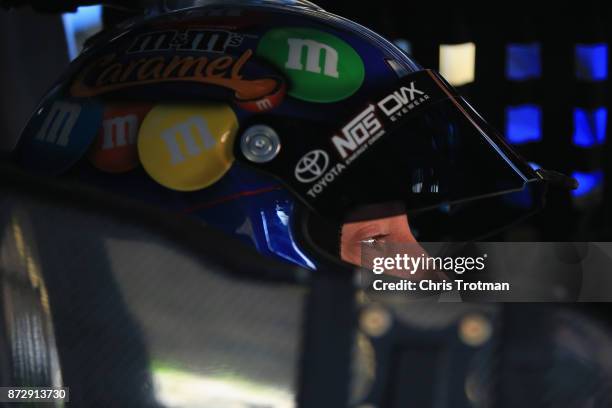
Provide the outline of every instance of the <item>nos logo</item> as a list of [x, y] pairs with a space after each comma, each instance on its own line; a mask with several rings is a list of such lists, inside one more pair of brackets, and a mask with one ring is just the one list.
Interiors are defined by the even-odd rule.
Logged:
[[312, 102], [336, 102], [347, 98], [355, 93], [362, 85], [365, 75], [364, 63], [358, 53], [346, 42], [335, 36], [318, 30], [302, 28], [285, 28], [271, 30], [262, 37], [257, 50], [257, 55], [267, 59], [288, 76], [292, 85], [288, 93], [292, 96], [299, 99]]

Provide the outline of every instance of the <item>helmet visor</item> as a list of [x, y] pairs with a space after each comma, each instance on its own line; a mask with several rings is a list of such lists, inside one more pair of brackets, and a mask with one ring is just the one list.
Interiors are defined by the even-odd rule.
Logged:
[[548, 180], [544, 172], [536, 172], [506, 144], [504, 140], [434, 71], [420, 71], [404, 77], [395, 87], [364, 103], [336, 129], [326, 132], [304, 124], [289, 124], [271, 119], [269, 125], [282, 129], [278, 134], [290, 136], [293, 140], [284, 142], [280, 153], [272, 162], [256, 165], [283, 180], [305, 204], [320, 215], [341, 221], [350, 210], [358, 207], [401, 200], [407, 213], [515, 192], [542, 184]]

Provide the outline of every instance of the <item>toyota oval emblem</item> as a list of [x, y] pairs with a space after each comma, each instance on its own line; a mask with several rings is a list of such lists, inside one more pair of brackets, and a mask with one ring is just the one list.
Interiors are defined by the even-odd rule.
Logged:
[[327, 169], [329, 164], [329, 156], [324, 150], [313, 150], [302, 157], [295, 167], [295, 176], [297, 180], [303, 183], [309, 183], [315, 181], [323, 175]]

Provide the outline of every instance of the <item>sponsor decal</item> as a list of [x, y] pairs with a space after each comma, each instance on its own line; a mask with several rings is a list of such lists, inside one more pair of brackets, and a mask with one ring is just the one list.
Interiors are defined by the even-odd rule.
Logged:
[[416, 107], [427, 101], [430, 97], [423, 91], [416, 88], [415, 81], [412, 81], [408, 86], [404, 86], [381, 100], [377, 104], [380, 109], [393, 123], [404, 115], [411, 111]]
[[65, 99], [55, 99], [47, 103], [35, 113], [24, 130], [21, 154], [22, 164], [26, 167], [53, 175], [59, 174], [68, 168], [84, 155], [95, 137], [101, 123], [103, 115], [102, 108], [94, 102]]
[[341, 157], [348, 164], [355, 159], [367, 148], [367, 145], [372, 143], [382, 136], [385, 132], [382, 124], [376, 116], [374, 105], [370, 105], [342, 128], [341, 136], [335, 135], [332, 138], [332, 143]]
[[315, 198], [321, 193], [323, 192], [325, 188], [335, 181], [338, 176], [348, 167], [341, 163], [337, 163], [332, 166], [330, 170], [327, 172], [316, 182], [313, 185], [307, 192], [310, 197]]
[[44, 142], [63, 147], [69, 146], [70, 138], [80, 116], [82, 111], [82, 106], [76, 103], [57, 101], [52, 104], [50, 109], [45, 115], [45, 119], [37, 133], [35, 139], [40, 142]]
[[[295, 168], [295, 178], [302, 183], [311, 183], [316, 181], [307, 192], [308, 197], [315, 198], [319, 195], [331, 184], [354, 162], [384, 135], [399, 119], [430, 99], [429, 95], [424, 91], [418, 88], [415, 81], [411, 81], [408, 85], [403, 86], [382, 98], [378, 102], [370, 104], [363, 110], [345, 124], [337, 134], [333, 135], [330, 141], [340, 160], [327, 171], [330, 161], [329, 155], [323, 150], [315, 150], [302, 157]], [[321, 164], [323, 155], [326, 159], [324, 169]], [[307, 174], [311, 177], [303, 177]]]
[[294, 172], [295, 178], [302, 183], [306, 184], [315, 182], [312, 187], [308, 190], [307, 194], [314, 198], [319, 194], [343, 172], [346, 167], [343, 163], [337, 163], [329, 169], [330, 160], [329, 155], [323, 150], [318, 149], [305, 154], [300, 160], [296, 166]]
[[329, 165], [329, 156], [324, 150], [313, 150], [302, 157], [295, 168], [294, 174], [297, 180], [303, 183], [309, 183], [316, 180], [324, 174]]
[[339, 101], [347, 98], [354, 94], [361, 86], [365, 77], [364, 63], [358, 53], [346, 42], [334, 35], [322, 31], [305, 28], [282, 28], [269, 31], [260, 40], [256, 54], [268, 60], [287, 75], [292, 85], [288, 91], [289, 95], [305, 101], [326, 103]]
[[170, 164], [173, 166], [185, 163], [188, 159], [201, 155], [204, 151], [212, 149], [216, 145], [216, 141], [211, 133], [206, 120], [200, 116], [192, 116], [164, 130], [160, 135], [170, 156]]
[[148, 52], [171, 51], [188, 51], [195, 52], [226, 53], [229, 48], [239, 47], [243, 42], [245, 36], [230, 31], [215, 29], [191, 29], [183, 31], [173, 30], [169, 30], [145, 33], [137, 37], [126, 52], [129, 54]]
[[238, 119], [228, 105], [214, 105], [194, 106], [188, 105], [156, 106], [146, 117], [140, 129], [137, 143], [139, 156], [145, 171], [157, 182], [171, 189], [181, 191], [192, 191], [204, 188], [213, 184], [229, 170], [234, 159], [232, 151], [235, 136], [238, 126]]
[[138, 58], [121, 59], [117, 54], [107, 55], [95, 61], [83, 70], [72, 83], [70, 90], [72, 96], [86, 98], [138, 86], [174, 82], [185, 82], [219, 86], [233, 91], [236, 102], [253, 104], [258, 111], [274, 108], [282, 102], [285, 87], [280, 78], [245, 79], [242, 71], [253, 55], [252, 50], [247, 50], [238, 57], [231, 55], [220, 55], [215, 57], [167, 54], [160, 54]]
[[149, 105], [137, 106], [115, 106], [106, 109], [100, 130], [96, 139], [93, 144], [88, 156], [91, 163], [100, 170], [111, 173], [121, 173], [129, 171], [137, 167], [139, 164], [138, 154], [136, 145], [138, 133], [141, 124], [148, 112], [153, 108]]
[[237, 100], [235, 101], [238, 106], [243, 109], [252, 112], [263, 112], [271, 110], [280, 105], [286, 96], [286, 84], [282, 81], [278, 81], [278, 88], [269, 93], [269, 95], [250, 100], [244, 99]]

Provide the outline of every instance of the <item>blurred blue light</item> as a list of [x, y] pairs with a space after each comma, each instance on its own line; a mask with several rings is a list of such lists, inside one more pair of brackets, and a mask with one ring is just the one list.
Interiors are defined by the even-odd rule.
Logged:
[[576, 146], [588, 148], [605, 143], [607, 122], [607, 109], [603, 107], [591, 111], [579, 108], [574, 108], [574, 125], [573, 142]]
[[506, 78], [512, 80], [520, 81], [541, 77], [541, 52], [539, 43], [525, 43], [523, 44], [508, 44], [506, 50]]
[[538, 170], [542, 167], [538, 164], [533, 162], [530, 162], [528, 163], [533, 170]]
[[533, 197], [530, 188], [523, 188], [522, 190], [506, 194], [503, 198], [505, 202], [512, 206], [516, 208], [533, 208]]
[[413, 54], [412, 53], [412, 44], [407, 40], [403, 38], [398, 38], [393, 41], [395, 45], [409, 55]]
[[510, 106], [506, 108], [506, 136], [509, 142], [513, 144], [521, 144], [540, 141], [542, 138], [541, 124], [542, 118], [541, 108], [536, 105], [520, 105], [518, 106]]
[[604, 43], [600, 43], [598, 44], [576, 44], [575, 51], [575, 74], [577, 79], [588, 81], [597, 81], [606, 80], [608, 75], [608, 46]]
[[587, 195], [595, 190], [602, 185], [604, 177], [603, 171], [599, 170], [600, 171], [588, 172], [575, 172], [571, 175], [578, 181], [579, 185], [577, 189], [572, 191], [572, 195], [576, 197], [581, 197]]
[[79, 42], [78, 37], [79, 33], [85, 33], [85, 36], [90, 36], [86, 33], [100, 30], [102, 26], [102, 6], [87, 6], [85, 7], [79, 7], [75, 13], [66, 13], [62, 16], [64, 25], [65, 33], [67, 40], [68, 49], [70, 58], [73, 59], [77, 57], [82, 46]]

